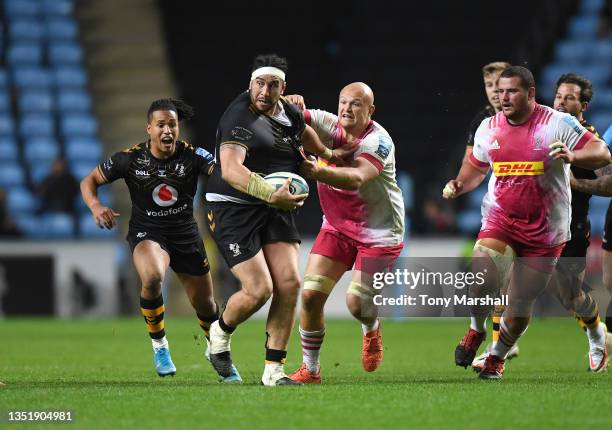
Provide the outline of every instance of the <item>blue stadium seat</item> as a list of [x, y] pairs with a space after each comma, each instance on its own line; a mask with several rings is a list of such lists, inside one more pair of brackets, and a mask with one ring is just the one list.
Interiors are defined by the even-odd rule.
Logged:
[[39, 15], [41, 12], [41, 3], [36, 0], [5, 0], [4, 4], [5, 6], [5, 13], [8, 17], [12, 19], [20, 17], [33, 17]]
[[84, 87], [87, 83], [87, 76], [85, 72], [82, 67], [76, 66], [57, 66], [54, 70], [56, 84], [58, 87], [73, 88], [80, 88]]
[[66, 138], [71, 137], [95, 137], [97, 130], [97, 122], [91, 114], [83, 113], [78, 114], [66, 114], [60, 118], [60, 127], [62, 135]]
[[8, 74], [6, 70], [0, 68], [0, 88], [5, 88], [9, 86], [9, 79]]
[[456, 219], [457, 226], [460, 231], [465, 234], [473, 234], [479, 230], [481, 225], [481, 214], [480, 210], [472, 209], [466, 209], [459, 213]]
[[41, 0], [41, 7], [42, 13], [48, 16], [65, 16], [67, 17], [72, 15], [74, 7], [73, 0]]
[[94, 160], [90, 161], [75, 161], [71, 162], [69, 167], [71, 172], [77, 181], [81, 181], [85, 177], [92, 171], [94, 167], [99, 164], [99, 160]]
[[588, 120], [594, 110], [612, 110], [612, 87], [608, 87], [594, 90], [594, 95], [592, 100], [589, 105], [589, 109], [585, 115]]
[[67, 138], [65, 149], [66, 158], [70, 163], [80, 161], [99, 161], [102, 157], [102, 146], [96, 138], [90, 137], [84, 137], [80, 138], [76, 137]]
[[597, 14], [586, 14], [573, 17], [570, 22], [569, 27], [568, 35], [573, 38], [590, 39], [594, 39], [596, 35], [597, 27], [598, 29], [599, 18]]
[[542, 69], [540, 87], [541, 85], [541, 91], [553, 91], [555, 83], [562, 74], [569, 73], [577, 73], [586, 77], [591, 80], [595, 88], [605, 85], [605, 84], [609, 77], [612, 66], [606, 63], [589, 65], [582, 63], [571, 63], [573, 62], [563, 63], [558, 62], [547, 65], [543, 70]]
[[14, 43], [27, 41], [40, 42], [45, 38], [45, 28], [40, 20], [31, 18], [25, 19], [19, 18], [21, 19], [15, 19], [8, 23], [10, 40]]
[[12, 137], [0, 137], [0, 163], [7, 162], [18, 162], [18, 145], [16, 140]]
[[18, 104], [21, 114], [34, 113], [48, 113], [53, 111], [53, 99], [52, 94], [49, 90], [39, 89], [34, 90], [26, 90], [21, 93], [18, 98]]
[[20, 164], [16, 163], [3, 163], [0, 167], [0, 187], [6, 188], [16, 186], [21, 186], [25, 184], [25, 174], [23, 169]]
[[40, 219], [44, 229], [42, 233], [43, 237], [48, 238], [72, 238], [75, 234], [75, 229], [74, 220], [71, 215], [63, 213], [49, 213], [41, 216]]
[[52, 115], [39, 113], [37, 114], [25, 114], [21, 116], [19, 128], [21, 136], [25, 138], [39, 136], [46, 136], [50, 137], [55, 135], [55, 127]]
[[7, 48], [7, 63], [14, 66], [25, 65], [36, 66], [42, 64], [43, 50], [41, 45], [33, 43], [14, 43]]
[[91, 111], [92, 103], [91, 96], [86, 91], [77, 89], [67, 89], [69, 90], [59, 91], [57, 98], [57, 107], [61, 113], [72, 112], [87, 112]]
[[39, 200], [25, 187], [11, 187], [8, 191], [7, 206], [8, 210], [13, 216], [17, 217], [21, 216], [25, 212], [34, 212], [38, 207]]
[[83, 59], [83, 52], [81, 48], [77, 43], [71, 42], [58, 42], [50, 45], [48, 51], [48, 55], [50, 63], [57, 66], [62, 65], [77, 65], [81, 63]]
[[484, 180], [482, 184], [467, 195], [468, 199], [468, 207], [471, 209], [476, 209], [480, 211], [483, 199], [488, 190], [488, 180]]
[[598, 13], [604, 7], [605, 0], [581, 0], [580, 5], [580, 12], [587, 14], [593, 14]]
[[11, 106], [10, 95], [9, 93], [2, 90], [0, 90], [0, 112], [2, 113], [11, 111]]
[[[596, 113], [588, 117], [588, 119], [595, 127], [598, 131], [603, 132], [609, 127], [612, 121], [612, 109], [608, 110], [600, 110]], [[607, 142], [608, 144], [612, 144], [612, 142]]]
[[54, 137], [35, 137], [26, 140], [24, 147], [25, 160], [31, 164], [39, 162], [51, 162], [60, 156], [60, 146]]
[[591, 209], [589, 212], [589, 217], [591, 225], [591, 235], [595, 237], [602, 237], [605, 226], [605, 219], [606, 211], [601, 209], [595, 210]]
[[67, 18], [62, 18], [54, 17], [46, 20], [46, 29], [47, 37], [51, 40], [61, 40], [72, 41], [77, 39], [78, 33], [78, 27], [75, 21]]
[[22, 214], [15, 219], [15, 220], [18, 227], [24, 234], [27, 238], [33, 239], [37, 239], [44, 235], [44, 226], [38, 216], [29, 214]]
[[0, 136], [13, 136], [15, 133], [15, 124], [13, 119], [10, 113], [6, 112], [0, 116]]
[[34, 163], [30, 165], [30, 179], [34, 185], [38, 185], [50, 174], [52, 166], [53, 160], [46, 161], [41, 161]]
[[603, 211], [604, 212], [604, 214], [607, 209], [610, 202], [610, 197], [598, 196], [592, 196], [590, 200], [590, 202], [589, 207], [590, 211], [599, 212]]
[[54, 80], [49, 69], [33, 66], [21, 66], [19, 67], [14, 67], [12, 71], [13, 79], [18, 89], [27, 88], [31, 89], [38, 88], [48, 88], [52, 87]]
[[116, 228], [112, 230], [104, 229], [99, 228], [95, 223], [93, 218], [90, 213], [83, 213], [79, 219], [79, 229], [81, 237], [90, 238], [97, 238], [99, 239], [112, 238], [116, 237], [117, 233], [117, 229]]
[[567, 39], [557, 44], [555, 49], [556, 53], [556, 59], [562, 62], [578, 62], [590, 60], [592, 56], [593, 46], [593, 41], [589, 40], [583, 40]]

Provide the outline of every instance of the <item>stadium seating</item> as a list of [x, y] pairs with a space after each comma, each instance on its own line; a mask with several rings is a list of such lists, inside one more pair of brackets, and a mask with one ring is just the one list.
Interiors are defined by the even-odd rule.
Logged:
[[[101, 234], [86, 223], [65, 214], [33, 215], [39, 205], [38, 196], [32, 191], [50, 172], [54, 160], [60, 157], [66, 158], [70, 170], [80, 180], [102, 159], [102, 146], [97, 137], [98, 124], [92, 113], [92, 100], [89, 93], [87, 73], [84, 67], [84, 52], [78, 39], [79, 31], [74, 15], [74, 0], [1, 0], [0, 25], [0, 59], [4, 59], [0, 72], [0, 187], [7, 189], [9, 210], [26, 236], [30, 238], [73, 238], [81, 225], [83, 235], [90, 237], [112, 237], [114, 232]], [[89, 215], [89, 210], [80, 202], [79, 209]], [[110, 205], [110, 193], [105, 193], [105, 202]]]

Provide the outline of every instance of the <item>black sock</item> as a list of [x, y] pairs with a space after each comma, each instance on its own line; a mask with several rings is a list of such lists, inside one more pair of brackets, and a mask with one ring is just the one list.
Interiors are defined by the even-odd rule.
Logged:
[[266, 347], [266, 362], [274, 362], [284, 364], [287, 353], [288, 352], [284, 350], [280, 350], [272, 349]]
[[223, 319], [223, 315], [222, 314], [219, 318], [219, 325], [221, 329], [225, 332], [229, 334], [233, 333], [235, 331], [236, 327], [234, 327], [227, 325]]

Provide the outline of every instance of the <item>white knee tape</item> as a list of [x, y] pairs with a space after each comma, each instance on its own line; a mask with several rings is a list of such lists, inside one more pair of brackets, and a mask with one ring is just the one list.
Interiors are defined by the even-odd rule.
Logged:
[[496, 266], [498, 277], [498, 285], [501, 290], [508, 285], [511, 266], [516, 256], [515, 252], [511, 247], [506, 245], [503, 253], [496, 251], [481, 244], [482, 240], [478, 240], [474, 247], [474, 251], [478, 251], [486, 254], [490, 256]]

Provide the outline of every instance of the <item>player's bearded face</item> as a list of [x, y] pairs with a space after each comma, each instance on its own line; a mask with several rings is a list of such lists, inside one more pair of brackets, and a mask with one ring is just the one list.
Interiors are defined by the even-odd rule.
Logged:
[[516, 119], [523, 116], [529, 110], [529, 91], [523, 88], [520, 84], [520, 77], [512, 77], [510, 78], [500, 78], [498, 82], [498, 92], [502, 110], [505, 116], [510, 119]]
[[497, 84], [501, 72], [496, 73], [491, 73], [484, 77], [484, 82], [486, 94], [489, 102], [492, 107], [497, 111], [501, 110], [501, 102], [500, 102], [497, 90], [498, 89]]
[[576, 117], [577, 117], [584, 111], [586, 104], [582, 103], [580, 99], [581, 88], [576, 84], [562, 83], [557, 90], [555, 97], [553, 106], [555, 110], [568, 113]]
[[154, 156], [161, 157], [167, 157], [172, 155], [175, 150], [175, 143], [178, 138], [179, 134], [178, 117], [176, 112], [172, 111], [154, 111], [151, 115], [151, 119], [147, 125], [147, 129], [151, 142], [151, 150]]
[[251, 81], [249, 89], [250, 91], [251, 102], [259, 112], [270, 114], [274, 113], [274, 110], [279, 100], [280, 96], [284, 93], [285, 87], [285, 82], [275, 75], [262, 75]]

